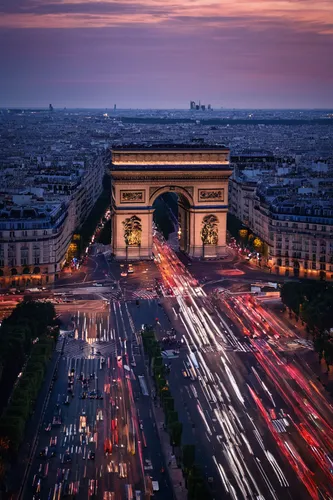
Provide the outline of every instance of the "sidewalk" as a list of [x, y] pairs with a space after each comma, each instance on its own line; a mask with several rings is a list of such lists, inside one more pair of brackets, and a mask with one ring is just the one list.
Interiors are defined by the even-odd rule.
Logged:
[[[168, 432], [164, 428], [165, 416], [158, 397], [156, 397], [156, 402], [153, 402], [152, 407], [154, 418], [156, 423], [156, 427], [160, 441], [162, 450], [164, 456], [166, 469], [168, 473], [174, 494], [174, 500], [187, 500], [187, 491], [181, 468], [178, 467], [175, 459], [174, 458], [172, 446], [170, 444], [170, 438]], [[155, 392], [152, 388], [155, 386], [152, 378], [149, 373], [149, 369], [146, 363], [145, 357], [145, 363], [146, 375], [148, 380], [150, 397]]]
[[[154, 416], [157, 426], [157, 431], [160, 439], [161, 445], [170, 479], [174, 493], [174, 498], [177, 500], [187, 500], [187, 491], [181, 468], [178, 467], [176, 461], [174, 457], [172, 448], [170, 444], [170, 438], [168, 432], [163, 428], [165, 419], [163, 409], [159, 405], [159, 400], [158, 400], [158, 405], [153, 404], [153, 412]], [[149, 383], [152, 383], [151, 379]]]

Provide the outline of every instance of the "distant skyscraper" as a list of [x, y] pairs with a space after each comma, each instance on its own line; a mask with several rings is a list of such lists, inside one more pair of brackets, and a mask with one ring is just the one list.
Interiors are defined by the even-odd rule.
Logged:
[[206, 108], [205, 105], [201, 105], [201, 110], [204, 111], [205, 111]]
[[211, 110], [211, 104], [208, 104], [207, 109], [210, 110]]
[[52, 105], [53, 104], [49, 104], [49, 111], [52, 112], [54, 111], [54, 109]]
[[116, 111], [116, 104], [114, 104], [114, 111]]
[[200, 105], [197, 104], [195, 107], [196, 110], [200, 110]]
[[195, 101], [190, 101], [190, 108], [191, 110], [195, 110], [196, 109], [196, 105]]

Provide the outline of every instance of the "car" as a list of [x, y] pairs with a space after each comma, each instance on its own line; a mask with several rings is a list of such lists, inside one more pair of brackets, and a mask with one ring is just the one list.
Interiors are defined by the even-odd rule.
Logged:
[[52, 428], [52, 424], [50, 422], [45, 429], [46, 432], [50, 432]]
[[94, 460], [95, 458], [95, 452], [94, 452], [90, 450], [88, 454], [88, 459], [90, 460]]
[[46, 457], [48, 453], [48, 448], [47, 446], [40, 451], [40, 456], [42, 457]]
[[70, 463], [72, 462], [72, 458], [70, 454], [69, 455], [69, 450], [67, 450], [63, 457], [63, 463], [65, 464]]
[[55, 437], [51, 437], [50, 442], [50, 447], [55, 447], [57, 444], [57, 436], [53, 436]]

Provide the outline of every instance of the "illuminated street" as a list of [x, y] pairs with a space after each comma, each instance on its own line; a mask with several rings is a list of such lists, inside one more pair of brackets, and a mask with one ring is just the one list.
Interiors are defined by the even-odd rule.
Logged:
[[168, 313], [174, 328], [182, 333], [182, 346], [178, 359], [173, 360], [170, 381], [171, 387], [181, 384], [182, 399], [193, 422], [200, 420], [200, 430], [197, 434], [198, 446], [211, 451], [216, 475], [220, 482], [215, 491], [223, 491], [232, 498], [282, 498], [286, 495], [291, 498], [332, 498], [333, 492], [332, 458], [333, 430], [330, 424], [333, 420], [333, 410], [315, 376], [300, 360], [297, 353], [309, 347], [306, 341], [299, 339], [281, 323], [269, 314], [250, 296], [233, 295], [226, 291], [214, 294], [209, 298], [161, 237], [155, 234], [155, 260], [164, 278], [159, 287], [167, 299], [162, 299], [164, 304], [169, 302]]
[[117, 302], [111, 305], [110, 311], [85, 313], [79, 310], [71, 315], [65, 312], [63, 317], [69, 328], [57, 345], [60, 352], [65, 341], [64, 355], [60, 363], [58, 378], [55, 382], [48, 404], [41, 433], [25, 491], [25, 498], [58, 499], [65, 497], [74, 498], [95, 498], [110, 500], [129, 498], [143, 499], [145, 492], [152, 492], [152, 484], [150, 479], [159, 480], [160, 489], [158, 498], [167, 500], [170, 496], [168, 481], [159, 473], [163, 465], [159, 443], [151, 417], [150, 397], [142, 395], [135, 371], [142, 375], [143, 365], [137, 342], [124, 308]]

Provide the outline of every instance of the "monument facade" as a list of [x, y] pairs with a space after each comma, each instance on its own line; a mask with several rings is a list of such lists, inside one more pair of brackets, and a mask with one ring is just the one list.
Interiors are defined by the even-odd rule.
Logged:
[[223, 146], [204, 146], [172, 145], [144, 146], [131, 145], [112, 149], [112, 158], [110, 169], [112, 188], [112, 249], [116, 259], [152, 259], [153, 233], [153, 204], [157, 197], [166, 192], [174, 192], [178, 195], [180, 230], [180, 247], [192, 258], [218, 258], [226, 253], [226, 218], [228, 206], [228, 180], [232, 172], [229, 163], [229, 149]]

